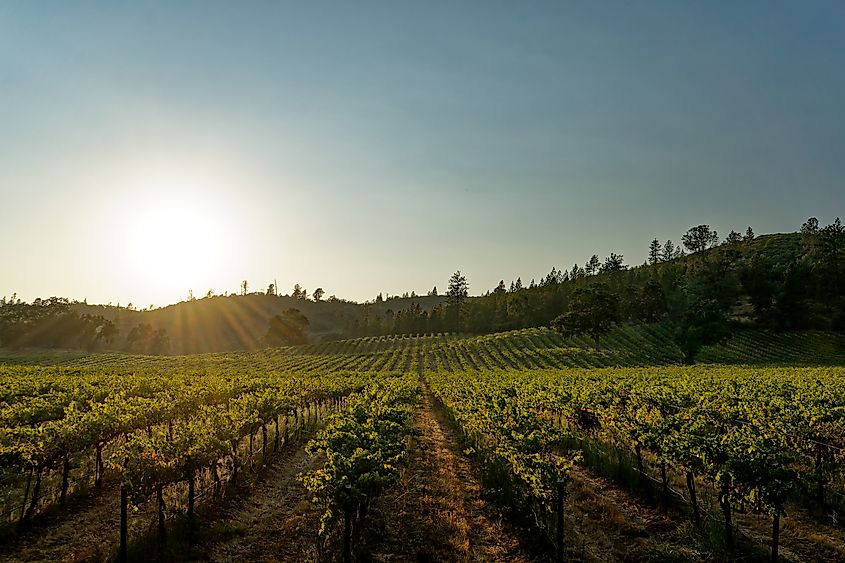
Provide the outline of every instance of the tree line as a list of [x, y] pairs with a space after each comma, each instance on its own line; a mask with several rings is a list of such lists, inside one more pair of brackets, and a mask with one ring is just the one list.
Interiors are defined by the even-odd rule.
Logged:
[[700, 347], [726, 338], [733, 327], [746, 326], [775, 330], [845, 330], [845, 231], [839, 218], [823, 228], [815, 217], [804, 222], [799, 233], [758, 238], [749, 226], [743, 234], [732, 230], [723, 241], [709, 225], [692, 226], [681, 238], [682, 249], [670, 240], [662, 244], [656, 238], [649, 243], [647, 263], [633, 268], [626, 265], [621, 254], [612, 253], [603, 260], [594, 254], [583, 266], [576, 264], [569, 270], [554, 269], [542, 279], [525, 286], [519, 278], [508, 287], [502, 279], [495, 288], [478, 297], [469, 298], [466, 278], [458, 271], [450, 279], [445, 301], [427, 311], [418, 303], [379, 316], [367, 310], [347, 327], [350, 336], [435, 332], [486, 333], [540, 326], [553, 326], [559, 330], [589, 333], [599, 346], [600, 336], [616, 322], [670, 322], [675, 327], [676, 341], [691, 362]]

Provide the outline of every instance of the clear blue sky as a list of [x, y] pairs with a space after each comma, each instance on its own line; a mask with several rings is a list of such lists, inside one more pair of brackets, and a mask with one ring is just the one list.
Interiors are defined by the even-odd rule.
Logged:
[[[235, 291], [243, 278], [257, 289], [277, 279], [284, 293], [295, 283], [360, 301], [378, 294], [443, 288], [454, 269], [467, 273], [473, 294], [493, 288], [499, 279], [532, 278], [599, 254], [623, 253], [627, 263], [642, 263], [651, 238], [676, 240], [690, 226], [708, 222], [722, 234], [751, 225], [757, 233], [793, 231], [811, 214], [826, 224], [845, 209], [845, 2], [332, 2], [48, 2], [4, 0], [0, 2], [0, 291], [28, 299], [57, 294], [90, 301], [162, 305], [195, 293]], [[181, 228], [173, 225], [172, 213], [191, 216]]]

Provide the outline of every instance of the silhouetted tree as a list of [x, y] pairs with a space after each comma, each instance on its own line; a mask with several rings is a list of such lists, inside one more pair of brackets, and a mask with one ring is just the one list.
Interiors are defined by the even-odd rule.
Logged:
[[466, 277], [461, 274], [459, 269], [450, 278], [446, 294], [448, 309], [450, 313], [454, 318], [456, 332], [460, 332], [462, 316], [464, 312], [464, 304], [468, 296], [468, 291], [469, 287]]
[[683, 245], [692, 253], [705, 251], [714, 245], [718, 243], [718, 235], [716, 231], [710, 229], [709, 225], [698, 225], [698, 226], [690, 228], [682, 238]]
[[738, 232], [732, 229], [729, 234], [726, 238], [725, 243], [729, 245], [734, 245], [738, 244], [743, 241], [742, 235]]
[[600, 268], [600, 262], [598, 256], [594, 253], [584, 267], [584, 271], [586, 275], [593, 275], [598, 273]]
[[621, 271], [626, 269], [626, 266], [624, 265], [623, 256], [612, 252], [605, 260], [600, 269], [600, 272], [604, 273], [608, 273]]
[[811, 217], [802, 225], [800, 230], [802, 243], [805, 253], [811, 254], [815, 248], [819, 229], [819, 223], [817, 218]]
[[755, 235], [753, 230], [751, 226], [748, 226], [745, 235], [743, 239], [745, 241], [750, 241], [754, 239]]
[[675, 248], [674, 244], [670, 238], [666, 242], [663, 248], [662, 257], [661, 261], [666, 262], [673, 260], [675, 257]]
[[663, 248], [659, 241], [655, 237], [651, 242], [649, 246], [648, 262], [652, 265], [659, 263], [662, 259], [662, 252]]
[[317, 302], [321, 301], [325, 293], [323, 289], [322, 288], [318, 288], [313, 292], [312, 296], [314, 301]]
[[248, 291], [248, 284], [247, 280], [243, 280], [241, 283], [241, 295], [247, 295]]

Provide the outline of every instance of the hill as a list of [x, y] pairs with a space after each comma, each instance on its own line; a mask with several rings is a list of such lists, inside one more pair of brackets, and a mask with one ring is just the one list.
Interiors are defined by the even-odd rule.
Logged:
[[191, 354], [255, 349], [263, 347], [261, 340], [267, 331], [269, 319], [291, 308], [299, 309], [309, 320], [309, 341], [314, 342], [341, 339], [348, 335], [351, 325], [368, 315], [381, 317], [391, 311], [404, 309], [417, 302], [424, 310], [430, 310], [443, 302], [444, 297], [428, 296], [409, 298], [396, 298], [366, 305], [340, 300], [318, 302], [289, 297], [260, 294], [216, 296], [177, 303], [163, 308], [146, 311], [129, 310], [122, 308], [82, 304], [76, 304], [72, 307], [81, 314], [97, 314], [113, 321], [119, 330], [120, 337], [116, 341], [118, 346], [138, 323], [148, 323], [156, 329], [165, 329], [170, 339], [170, 354]]

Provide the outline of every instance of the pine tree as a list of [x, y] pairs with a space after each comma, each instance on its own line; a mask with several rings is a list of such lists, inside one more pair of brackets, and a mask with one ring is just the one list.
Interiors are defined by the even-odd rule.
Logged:
[[598, 256], [594, 254], [587, 263], [584, 268], [586, 275], [593, 275], [598, 273], [600, 266], [600, 262]]
[[658, 263], [662, 261], [662, 252], [663, 248], [659, 241], [656, 238], [651, 241], [649, 248], [649, 264], [653, 265]]
[[754, 239], [755, 235], [753, 230], [751, 226], [749, 226], [746, 231], [744, 238], [745, 241], [749, 241]]
[[663, 248], [662, 261], [665, 262], [672, 260], [676, 257], [676, 253], [674, 244], [671, 239], [667, 240]]
[[468, 296], [468, 283], [466, 277], [461, 274], [460, 269], [451, 276], [446, 294], [447, 298], [447, 304], [449, 309], [454, 312], [456, 332], [460, 332], [463, 309], [464, 304]]
[[606, 257], [604, 262], [600, 268], [600, 272], [605, 273], [620, 271], [627, 269], [623, 261], [623, 255], [619, 255], [613, 252], [607, 257]]

